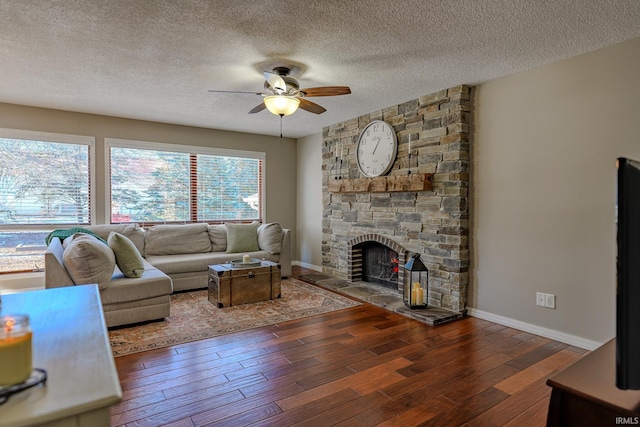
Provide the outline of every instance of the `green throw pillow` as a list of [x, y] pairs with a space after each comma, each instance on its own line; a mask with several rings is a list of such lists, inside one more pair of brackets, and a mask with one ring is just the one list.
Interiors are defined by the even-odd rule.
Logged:
[[107, 241], [108, 245], [114, 252], [117, 265], [126, 278], [141, 278], [144, 270], [144, 264], [143, 259], [133, 242], [123, 235], [116, 232], [111, 232], [108, 237]]
[[255, 222], [251, 224], [225, 224], [227, 232], [227, 248], [226, 253], [241, 253], [258, 251], [259, 249], [257, 231], [259, 224]]

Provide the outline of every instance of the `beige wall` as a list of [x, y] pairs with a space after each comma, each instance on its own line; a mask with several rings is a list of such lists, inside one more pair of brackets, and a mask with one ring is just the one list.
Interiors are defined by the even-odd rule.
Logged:
[[297, 155], [297, 179], [298, 185], [297, 204], [297, 223], [298, 227], [296, 237], [297, 246], [294, 259], [299, 260], [301, 264], [307, 267], [321, 270], [322, 260], [322, 213], [323, 209], [322, 198], [322, 173], [321, 169], [322, 159], [322, 134], [315, 134], [298, 140]]
[[[615, 335], [615, 221], [614, 214], [616, 183], [615, 158], [625, 156], [640, 159], [640, 86], [637, 82], [637, 72], [640, 68], [640, 38], [598, 51], [481, 85], [475, 91], [472, 146], [471, 253], [469, 307], [521, 325], [549, 331], [594, 342], [604, 342]], [[314, 264], [321, 262], [321, 217], [313, 218], [314, 206], [321, 206], [320, 176], [321, 138], [319, 134], [300, 141], [298, 151], [298, 179], [306, 182], [298, 187], [298, 259]], [[536, 291], [557, 294], [557, 310], [547, 309], [535, 305]]]
[[[616, 180], [615, 159], [620, 156], [640, 158], [640, 87], [637, 76], [640, 69], [640, 38], [479, 86], [475, 94], [475, 132], [472, 144], [472, 263], [469, 307], [597, 342], [604, 342], [615, 335], [615, 282], [616, 232], [614, 210], [616, 198]], [[535, 305], [536, 290], [557, 295], [557, 310], [547, 309]]]
[[291, 139], [208, 129], [118, 118], [112, 117], [14, 105], [0, 103], [0, 127], [36, 131], [92, 136], [96, 138], [97, 222], [102, 224], [105, 220], [105, 168], [104, 138], [114, 138], [241, 150], [266, 152], [266, 183], [265, 222], [277, 221], [287, 228], [296, 229], [296, 168], [291, 166], [296, 163], [296, 142]]

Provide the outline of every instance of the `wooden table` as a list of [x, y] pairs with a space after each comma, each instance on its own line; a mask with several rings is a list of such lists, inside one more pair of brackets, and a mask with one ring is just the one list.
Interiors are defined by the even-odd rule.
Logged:
[[11, 396], [7, 402], [0, 406], [0, 427], [15, 427], [43, 425], [91, 427], [110, 426], [109, 406], [121, 401], [122, 393], [109, 342], [97, 285], [82, 285], [2, 295], [2, 314], [28, 314], [33, 332], [33, 367], [47, 370], [48, 376], [45, 386], [40, 385]]
[[589, 354], [548, 380], [547, 384], [553, 388], [550, 402], [547, 423], [548, 427], [560, 426], [565, 427], [577, 426], [582, 427], [592, 426], [596, 427], [611, 426], [626, 424], [636, 425], [640, 423], [640, 391], [630, 390], [620, 390], [615, 385], [615, 338]]

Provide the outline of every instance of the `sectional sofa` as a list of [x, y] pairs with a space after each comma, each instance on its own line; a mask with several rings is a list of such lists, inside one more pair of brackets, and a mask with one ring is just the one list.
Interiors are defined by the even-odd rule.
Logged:
[[[279, 223], [210, 225], [203, 223], [178, 225], [157, 225], [145, 229], [135, 224], [117, 224], [89, 226], [85, 228], [90, 234], [78, 233], [66, 238], [52, 237], [45, 253], [45, 287], [49, 288], [94, 283], [99, 286], [107, 327], [116, 326], [164, 318], [170, 315], [170, 296], [171, 292], [205, 288], [208, 284], [208, 265], [225, 263], [249, 253], [252, 258], [269, 260], [280, 264], [282, 277], [291, 275], [291, 230], [282, 228]], [[129, 255], [133, 252], [139, 255], [138, 268], [130, 272], [119, 256], [122, 251], [110, 243], [114, 240], [127, 245]]]

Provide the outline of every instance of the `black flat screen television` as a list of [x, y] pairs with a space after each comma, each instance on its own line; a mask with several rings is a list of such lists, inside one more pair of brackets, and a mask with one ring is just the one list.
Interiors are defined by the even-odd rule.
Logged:
[[616, 385], [619, 389], [628, 390], [640, 390], [640, 384], [640, 162], [624, 158], [618, 158], [617, 217], [617, 284], [616, 307]]

